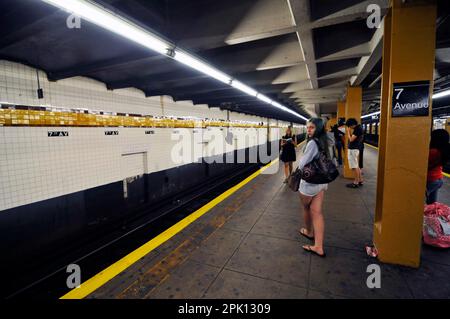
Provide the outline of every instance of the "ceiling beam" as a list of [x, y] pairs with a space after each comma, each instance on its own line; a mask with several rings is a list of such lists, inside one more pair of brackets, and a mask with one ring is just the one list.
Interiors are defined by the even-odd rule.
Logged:
[[311, 90], [313, 89], [305, 90], [301, 90], [294, 92], [294, 94], [290, 97], [293, 98], [303, 98], [316, 97], [333, 96], [338, 95], [338, 96], [343, 93], [345, 89], [343, 88], [329, 88], [325, 89], [319, 89]]
[[347, 7], [343, 9], [328, 15], [304, 25], [304, 28], [317, 28], [350, 22], [358, 20], [362, 20], [366, 19], [372, 13], [367, 11], [367, 7], [372, 4], [378, 5], [381, 10], [381, 14], [384, 15], [387, 11], [389, 7], [389, 0], [366, 0], [351, 6]]
[[380, 24], [380, 27], [376, 30], [369, 43], [370, 55], [362, 57], [359, 62], [356, 69], [357, 74], [350, 79], [351, 85], [356, 86], [360, 85], [377, 63], [381, 60], [382, 56], [384, 27], [384, 17]]
[[328, 55], [315, 60], [316, 63], [341, 60], [347, 59], [358, 58], [365, 56], [369, 56], [370, 55], [372, 51], [370, 45], [370, 43], [366, 42], [353, 47], [347, 48], [343, 50], [338, 51]]
[[317, 69], [315, 61], [316, 54], [315, 56], [313, 37], [312, 30], [308, 28], [302, 28], [301, 25], [307, 24], [311, 22], [310, 11], [310, 5], [309, 0], [287, 0], [290, 7], [292, 18], [297, 26], [300, 28], [296, 33], [303, 57], [303, 61], [305, 61], [306, 66], [309, 78], [311, 82], [311, 88], [314, 89], [318, 88], [317, 77]]
[[337, 102], [339, 99], [339, 97], [335, 96], [337, 97], [324, 97], [326, 98], [320, 97], [302, 98], [298, 98], [297, 101], [306, 104], [313, 104], [333, 102]]
[[192, 100], [194, 104], [212, 104], [233, 103], [248, 102], [256, 100], [255, 99], [255, 98], [250, 96], [244, 97], [246, 96], [238, 97], [229, 97], [225, 99], [223, 98], [218, 98], [214, 96], [210, 96], [212, 97], [206, 97], [198, 98], [194, 97]]
[[[182, 96], [186, 97], [193, 96], [200, 94], [208, 94], [213, 95], [222, 93], [231, 94], [236, 91], [239, 92], [239, 91], [221, 82], [212, 80], [207, 83], [208, 84], [193, 85], [182, 87], [172, 88], [174, 87], [166, 87], [155, 89], [149, 89], [145, 88], [145, 91], [148, 96], [160, 96], [164, 95], [177, 96]], [[144, 89], [145, 85], [142, 86]]]
[[61, 15], [61, 11], [55, 7], [49, 6], [43, 3], [35, 3], [35, 5], [30, 12], [30, 5], [27, 1], [17, 2], [14, 12], [7, 12], [1, 16], [2, 22], [2, 29], [0, 32], [0, 50], [4, 49], [18, 42], [33, 36], [38, 28], [42, 25], [45, 25], [48, 20], [55, 18], [59, 15]]
[[358, 74], [358, 68], [356, 67], [351, 67], [353, 68], [348, 68], [343, 70], [321, 76], [318, 78], [319, 80], [332, 79], [346, 77], [350, 77], [354, 75]]
[[145, 85], [149, 88], [160, 89], [170, 87], [179, 87], [191, 85], [195, 83], [206, 81], [211, 81], [211, 78], [209, 76], [201, 74], [193, 70], [187, 71], [179, 71], [153, 74], [142, 77], [134, 78], [128, 78], [121, 80], [111, 82], [107, 83], [107, 87], [111, 90], [120, 89]]
[[301, 81], [297, 81], [299, 82], [289, 84], [283, 91], [282, 89], [282, 93], [293, 93], [298, 91], [310, 89], [310, 84], [309, 80], [305, 80]]
[[56, 81], [68, 78], [79, 76], [85, 76], [94, 73], [104, 71], [108, 71], [117, 68], [123, 68], [130, 67], [134, 64], [143, 63], [149, 63], [153, 62], [162, 61], [168, 57], [160, 55], [156, 55], [150, 52], [147, 53], [132, 53], [128, 55], [96, 62], [84, 64], [76, 65], [68, 69], [50, 72], [48, 72], [49, 79], [52, 81]]
[[[223, 46], [240, 44], [298, 32], [303, 32], [317, 28], [365, 19], [369, 16], [370, 12], [366, 11], [368, 4], [378, 4], [381, 8], [382, 14], [385, 13], [389, 5], [389, 0], [367, 0], [362, 2], [338, 11], [314, 21], [303, 22], [297, 25], [294, 21], [290, 20], [289, 11], [285, 0], [260, 0], [255, 3], [253, 10], [243, 18], [241, 23], [234, 28], [231, 33], [225, 34], [221, 31], [225, 28], [207, 30], [208, 34], [200, 36], [187, 35], [185, 39], [180, 42], [180, 45], [189, 48], [209, 49], [223, 47]], [[200, 21], [197, 25], [207, 25], [207, 23]], [[186, 29], [184, 23], [180, 29]]]
[[227, 97], [228, 98], [245, 97], [249, 95], [247, 94], [242, 92], [233, 88], [234, 89], [225, 90], [221, 90], [221, 92], [217, 92], [211, 93], [212, 92], [207, 92], [192, 94], [183, 94], [175, 93], [171, 96], [173, 97], [174, 101], [186, 100], [199, 99], [206, 99], [212, 96], [216, 98], [223, 98], [225, 102]]
[[[311, 29], [305, 28], [302, 29], [302, 25], [306, 25], [311, 22], [310, 8], [310, 4], [309, 0], [288, 0], [288, 3], [294, 24], [300, 28], [296, 33], [300, 49], [300, 54], [302, 55], [310, 82], [310, 89], [318, 89], [317, 70], [317, 66], [315, 60], [316, 55], [314, 49], [313, 33]], [[317, 105], [312, 105], [317, 114]]]

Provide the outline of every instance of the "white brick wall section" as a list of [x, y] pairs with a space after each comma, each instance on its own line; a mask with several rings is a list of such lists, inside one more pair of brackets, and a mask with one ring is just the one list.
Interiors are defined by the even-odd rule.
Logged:
[[44, 99], [38, 100], [37, 95], [37, 77], [35, 69], [24, 65], [0, 59], [0, 102], [36, 106], [40, 105], [67, 108], [85, 108], [91, 110], [99, 110], [109, 112], [139, 114], [161, 116], [162, 112], [161, 99], [167, 115], [178, 117], [189, 116], [196, 116], [203, 119], [206, 113], [212, 118], [221, 118], [226, 119], [226, 112], [210, 109], [206, 106], [197, 106], [188, 101], [175, 102], [169, 97], [152, 97], [146, 98], [143, 92], [135, 88], [131, 88], [108, 91], [105, 84], [92, 79], [81, 77], [76, 77], [53, 82], [48, 81], [45, 72], [39, 70], [40, 85], [44, 92]]
[[[180, 165], [171, 161], [171, 152], [177, 141], [170, 139], [174, 129], [153, 128], [86, 128], [66, 127], [58, 128], [36, 127], [0, 127], [0, 211], [6, 209], [103, 185], [123, 179], [122, 154], [136, 152], [146, 153], [146, 174], [167, 169]], [[45, 105], [70, 108], [82, 108], [109, 112], [147, 114], [158, 116], [162, 115], [164, 104], [164, 112], [176, 116], [196, 116], [200, 118], [226, 119], [228, 113], [217, 108], [209, 108], [205, 105], [193, 105], [190, 101], [174, 102], [171, 97], [146, 97], [142, 91], [133, 88], [108, 91], [103, 83], [87, 78], [77, 77], [49, 83], [44, 72], [39, 72], [41, 86], [44, 91], [44, 100], [37, 100], [37, 82], [35, 69], [16, 63], [0, 60], [0, 102], [28, 105]], [[230, 111], [230, 120], [265, 122], [266, 119]], [[251, 136], [247, 144], [242, 144], [241, 148], [265, 143], [256, 139], [257, 129], [247, 129]], [[69, 137], [47, 137], [47, 131], [69, 131]], [[233, 134], [242, 137], [246, 130], [242, 128], [232, 128]], [[119, 136], [105, 136], [105, 130], [119, 131]], [[278, 129], [272, 129], [271, 139], [276, 140]], [[147, 130], [154, 130], [155, 134], [147, 135], [143, 133]], [[215, 155], [219, 153], [210, 145]]]
[[[123, 162], [129, 158], [123, 158], [123, 154], [141, 153], [146, 160], [144, 173], [152, 173], [197, 161], [194, 157], [183, 163], [176, 163], [172, 161], [172, 151], [178, 142], [172, 135], [174, 131], [186, 133], [189, 142], [193, 133], [193, 129], [154, 128], [85, 128], [69, 127], [65, 128], [45, 127], [0, 127], [0, 211], [7, 209], [123, 180], [125, 173], [129, 171], [123, 168]], [[231, 151], [236, 145], [240, 149], [265, 143], [266, 129], [254, 129], [232, 128], [232, 132], [241, 139], [248, 133], [249, 138], [244, 143], [237, 145], [236, 141], [226, 150]], [[216, 139], [216, 143], [206, 144], [205, 150], [200, 150], [200, 154], [209, 155], [218, 155], [222, 153], [224, 143]], [[48, 137], [47, 131], [65, 131], [69, 132], [69, 137]], [[220, 137], [227, 133], [225, 128], [222, 132], [219, 128], [211, 128], [211, 132], [216, 133]], [[119, 131], [119, 135], [107, 136], [104, 131]], [[156, 134], [145, 134], [145, 130], [153, 130]], [[263, 140], [258, 140], [257, 135], [259, 130]]]

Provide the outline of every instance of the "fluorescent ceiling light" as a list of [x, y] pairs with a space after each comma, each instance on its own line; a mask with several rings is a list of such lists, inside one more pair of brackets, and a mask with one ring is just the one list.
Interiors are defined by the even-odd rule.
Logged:
[[450, 95], [450, 90], [445, 90], [447, 91], [444, 91], [437, 93], [432, 96], [433, 99], [435, 99]]
[[125, 20], [119, 16], [90, 1], [80, 0], [43, 0], [43, 1], [53, 5], [74, 14], [79, 17], [124, 37], [141, 45], [162, 54], [166, 54], [171, 44], [154, 36], [147, 31]]
[[235, 88], [251, 96], [256, 97], [265, 102], [305, 120], [307, 119], [296, 112], [281, 105], [271, 100], [250, 87], [236, 80], [232, 80], [230, 76], [207, 64], [189, 54], [177, 49], [173, 51], [174, 45], [169, 42], [162, 39], [148, 31], [110, 11], [106, 8], [97, 4], [93, 1], [89, 0], [41, 0], [59, 8], [121, 36], [159, 53], [172, 58], [184, 64]]
[[271, 105], [272, 105], [284, 111], [292, 114], [306, 121], [308, 121], [309, 120], [305, 117], [290, 109], [284, 106], [277, 102], [273, 101], [272, 101]]
[[374, 116], [380, 114], [380, 111], [376, 111], [378, 112], [371, 113], [360, 117], [362, 118], [360, 119], [369, 117]]
[[234, 80], [231, 82], [231, 86], [249, 95], [256, 97], [257, 95], [257, 91], [242, 83], [236, 80]]
[[192, 68], [197, 70], [218, 80], [229, 85], [231, 81], [231, 77], [199, 60], [190, 55], [175, 49], [174, 59]]
[[273, 101], [269, 98], [266, 96], [262, 94], [259, 94], [258, 92], [257, 97], [258, 99], [266, 103], [271, 104]]

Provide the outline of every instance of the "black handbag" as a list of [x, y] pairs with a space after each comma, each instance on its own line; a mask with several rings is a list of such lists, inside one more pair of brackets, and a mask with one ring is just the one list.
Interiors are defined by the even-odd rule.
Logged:
[[291, 174], [288, 178], [288, 182], [287, 182], [290, 189], [296, 192], [297, 191], [298, 191], [302, 173], [298, 167], [297, 167], [295, 171], [291, 173]]
[[319, 149], [319, 156], [317, 157], [309, 163], [305, 165], [301, 173], [301, 179], [309, 183], [314, 184], [327, 184], [335, 180], [339, 176], [339, 172], [337, 168], [333, 162], [328, 158], [325, 152], [322, 148], [319, 142], [315, 139], [313, 139], [317, 145]]

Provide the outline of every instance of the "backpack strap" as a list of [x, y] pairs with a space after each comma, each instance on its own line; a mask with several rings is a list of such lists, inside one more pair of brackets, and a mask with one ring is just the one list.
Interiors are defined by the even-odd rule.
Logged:
[[320, 153], [322, 150], [322, 148], [319, 141], [318, 142], [317, 138], [313, 138], [312, 141], [313, 139], [316, 144], [319, 150]]

